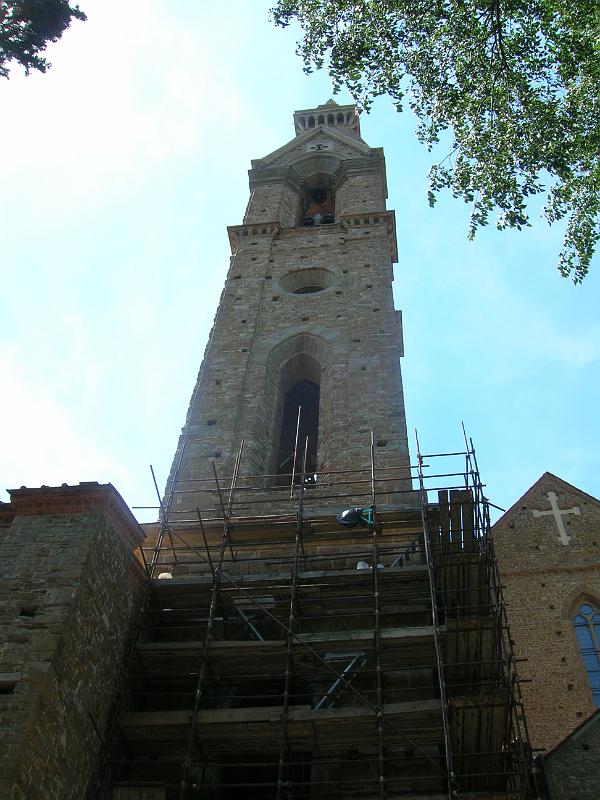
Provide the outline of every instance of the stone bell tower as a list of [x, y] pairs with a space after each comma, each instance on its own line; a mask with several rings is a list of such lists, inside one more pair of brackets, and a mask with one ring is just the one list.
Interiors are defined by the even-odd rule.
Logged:
[[465, 453], [439, 454], [459, 461], [424, 474], [435, 454], [417, 454], [415, 486], [411, 482], [400, 371], [401, 327], [391, 288], [396, 251], [394, 213], [385, 209], [386, 182], [383, 152], [363, 143], [355, 107], [329, 104], [294, 114], [296, 138], [251, 166], [249, 202], [243, 224], [228, 228], [234, 255], [175, 458], [159, 522], [145, 526], [144, 560], [149, 582], [125, 678], [104, 739], [106, 746], [90, 800], [381, 800], [398, 797], [427, 800], [534, 800], [529, 781], [530, 755], [489, 538], [489, 516], [471, 444]]
[[359, 119], [355, 106], [340, 106], [331, 100], [318, 108], [294, 112], [295, 138], [266, 157], [253, 161], [249, 175], [250, 197], [243, 222], [228, 229], [233, 257], [166, 488], [169, 507], [175, 520], [184, 518], [200, 501], [194, 489], [202, 479], [213, 479], [212, 461], [220, 475], [231, 475], [242, 439], [245, 445], [241, 474], [263, 476], [268, 487], [289, 484], [292, 471], [300, 469], [304, 445], [307, 441], [306, 469], [311, 473], [364, 469], [369, 465], [371, 430], [380, 467], [398, 467], [399, 486], [408, 487], [408, 449], [399, 358], [402, 354], [401, 313], [395, 310], [392, 293], [393, 265], [397, 259], [394, 212], [386, 209], [387, 186], [383, 149], [369, 147], [361, 137]]
[[[390, 290], [396, 249], [393, 212], [385, 210], [386, 183], [383, 153], [364, 144], [355, 108], [329, 104], [294, 114], [296, 136], [290, 143], [251, 165], [251, 197], [243, 224], [228, 229], [234, 255], [176, 455], [159, 521], [139, 528], [113, 487], [94, 484], [15, 490], [0, 510], [0, 542], [5, 556], [8, 593], [0, 618], [0, 724], [9, 732], [9, 748], [0, 762], [0, 796], [18, 800], [489, 800], [538, 800], [514, 655], [489, 530], [489, 515], [473, 447], [465, 437], [465, 453], [417, 454], [412, 490], [400, 372], [401, 327]], [[593, 624], [592, 585], [575, 607]], [[551, 519], [535, 498], [535, 520]]]

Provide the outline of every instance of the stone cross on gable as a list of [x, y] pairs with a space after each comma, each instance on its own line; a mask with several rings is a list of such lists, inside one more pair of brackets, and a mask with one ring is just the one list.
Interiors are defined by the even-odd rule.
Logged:
[[568, 514], [580, 515], [580, 508], [576, 507], [560, 510], [557, 496], [553, 491], [546, 493], [550, 503], [551, 509], [547, 511], [543, 511], [533, 510], [532, 512], [534, 517], [553, 515], [558, 528], [559, 534], [558, 541], [564, 545], [568, 545], [572, 538], [567, 534], [562, 517]]

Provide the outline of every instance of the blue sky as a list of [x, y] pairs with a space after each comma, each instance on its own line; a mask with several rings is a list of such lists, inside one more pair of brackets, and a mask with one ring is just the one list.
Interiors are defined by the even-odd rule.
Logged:
[[[0, 211], [0, 345], [2, 445], [0, 452], [0, 489], [95, 480], [114, 483], [130, 506], [156, 503], [148, 464], [154, 465], [160, 485], [164, 485], [227, 269], [230, 254], [225, 225], [241, 223], [248, 196], [247, 173], [251, 159], [264, 156], [293, 137], [292, 111], [319, 105], [332, 95], [326, 75], [305, 76], [294, 52], [295, 31], [274, 29], [268, 18], [269, 2], [206, 4], [183, 0], [79, 0], [90, 21], [75, 25], [48, 53], [54, 67], [45, 75], [20, 76], [0, 83], [3, 112]], [[445, 195], [433, 211], [426, 205], [428, 154], [416, 140], [410, 115], [398, 116], [382, 97], [361, 123], [364, 140], [386, 150], [390, 208], [397, 212], [399, 256], [394, 287], [397, 307], [403, 310], [405, 345], [403, 371], [410, 443], [416, 426], [424, 451], [451, 451], [462, 446], [461, 419], [474, 440], [489, 498], [507, 508], [547, 469], [595, 496], [600, 495], [600, 381], [599, 258], [580, 288], [561, 278], [555, 268], [561, 233], [534, 216], [534, 227], [521, 233], [484, 230], [472, 244], [465, 239], [469, 208]]]

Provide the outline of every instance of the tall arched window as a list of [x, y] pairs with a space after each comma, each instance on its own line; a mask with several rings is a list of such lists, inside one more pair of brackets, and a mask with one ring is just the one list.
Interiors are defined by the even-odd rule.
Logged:
[[[292, 471], [299, 480], [305, 443], [308, 436], [307, 475], [327, 469], [330, 461], [333, 444], [332, 429], [335, 419], [334, 410], [339, 410], [339, 405], [331, 400], [338, 395], [331, 381], [336, 372], [329, 369], [334, 358], [333, 343], [340, 345], [336, 334], [321, 325], [323, 336], [300, 330], [295, 326], [289, 329], [291, 334], [272, 347], [266, 356], [264, 395], [264, 414], [261, 420], [261, 429], [265, 435], [261, 442], [263, 462], [257, 462], [257, 468], [277, 477], [272, 480], [276, 484], [289, 486]], [[303, 407], [297, 449], [295, 445], [299, 406]], [[296, 448], [296, 459], [294, 471], [294, 452]]]
[[[294, 470], [294, 456], [296, 437], [298, 433], [298, 450], [296, 454], [295, 471], [300, 473], [302, 466], [302, 457], [306, 441], [308, 440], [306, 466], [307, 472], [316, 472], [317, 458], [321, 369], [318, 360], [306, 353], [299, 353], [284, 364], [280, 374], [280, 395], [279, 406], [280, 410], [279, 435], [276, 442], [276, 473], [282, 476], [288, 476]], [[280, 483], [284, 484], [289, 482], [289, 477], [282, 477]], [[301, 407], [300, 426], [298, 430], [298, 411]]]
[[574, 628], [582, 659], [588, 675], [588, 679], [595, 706], [600, 708], [600, 611], [587, 601], [579, 605], [573, 620]]

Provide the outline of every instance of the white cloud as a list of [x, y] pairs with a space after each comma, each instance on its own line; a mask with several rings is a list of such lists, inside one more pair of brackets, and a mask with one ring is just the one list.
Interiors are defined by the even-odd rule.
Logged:
[[85, 480], [110, 480], [118, 485], [130, 485], [131, 477], [116, 455], [109, 451], [92, 424], [87, 425], [68, 411], [56, 395], [54, 386], [46, 379], [41, 371], [19, 362], [9, 350], [0, 354], [0, 373], [3, 377], [3, 388], [0, 398], [0, 418], [2, 422], [2, 449], [0, 453], [0, 489], [15, 488], [15, 484], [32, 486], [79, 482]]
[[94, 194], [116, 183], [126, 186], [154, 162], [186, 160], [210, 144], [210, 137], [234, 135], [242, 115], [249, 113], [235, 86], [233, 70], [228, 67], [224, 43], [208, 24], [201, 29], [186, 25], [185, 16], [175, 17], [162, 3], [138, 0], [123, 3], [116, 0], [90, 0], [84, 5], [89, 18], [86, 23], [74, 23], [62, 40], [48, 51], [53, 66], [45, 75], [33, 74], [27, 78], [16, 74], [3, 84], [3, 111], [2, 150], [11, 156], [1, 166], [6, 175], [18, 177], [24, 169], [35, 170], [38, 189], [47, 180], [59, 194], [72, 184], [70, 189], [92, 201]]

